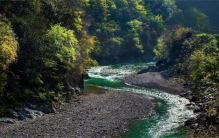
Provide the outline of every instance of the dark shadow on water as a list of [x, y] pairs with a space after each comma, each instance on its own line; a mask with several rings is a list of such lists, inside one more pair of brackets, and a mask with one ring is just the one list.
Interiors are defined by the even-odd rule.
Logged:
[[84, 89], [84, 93], [87, 94], [91, 93], [98, 94], [104, 94], [105, 92], [105, 90], [103, 89], [101, 89], [96, 86], [91, 84], [87, 84], [85, 83]]

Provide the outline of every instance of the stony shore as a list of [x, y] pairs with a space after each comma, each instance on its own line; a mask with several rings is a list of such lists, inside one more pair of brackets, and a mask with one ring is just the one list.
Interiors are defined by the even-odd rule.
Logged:
[[165, 76], [165, 72], [145, 72], [147, 73], [137, 74], [133, 74], [124, 78], [124, 82], [133, 85], [148, 88], [156, 89], [172, 94], [178, 95], [183, 92], [187, 91], [189, 90], [182, 85], [184, 84], [180, 84], [174, 81], [172, 77], [169, 77]]
[[12, 124], [0, 123], [0, 137], [76, 137], [86, 137], [92, 138], [117, 136], [127, 130], [127, 125], [132, 121], [144, 118], [150, 114], [154, 106], [148, 96], [139, 94], [133, 94], [125, 92], [117, 92], [107, 91], [102, 94], [85, 94], [74, 100], [70, 103], [63, 104], [57, 112], [52, 114], [46, 114], [40, 118], [32, 119], [24, 121], [19, 121]]

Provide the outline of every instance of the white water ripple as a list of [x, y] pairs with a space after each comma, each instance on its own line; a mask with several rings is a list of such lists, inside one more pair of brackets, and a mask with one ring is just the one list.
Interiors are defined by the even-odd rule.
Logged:
[[112, 80], [116, 80], [131, 74], [136, 72], [137, 71], [141, 68], [149, 65], [153, 65], [156, 63], [152, 62], [150, 62], [148, 63], [134, 64], [127, 64], [120, 66], [122, 65], [105, 66], [101, 66], [93, 67], [87, 71], [88, 75], [92, 78], [99, 78], [114, 81]]
[[[166, 104], [165, 108], [167, 108], [165, 112], [162, 116], [153, 115], [154, 119], [159, 119], [159, 121], [155, 124], [148, 129], [150, 130], [145, 130], [146, 135], [151, 137], [152, 138], [157, 138], [162, 137], [166, 135], [174, 133], [174, 128], [176, 128], [183, 124], [184, 121], [193, 116], [193, 111], [188, 109], [186, 105], [190, 102], [186, 99], [176, 95], [172, 95], [167, 93], [156, 90], [148, 89], [137, 87], [123, 87], [117, 88], [98, 86], [105, 89], [124, 91], [145, 94], [165, 102], [162, 104]], [[110, 66], [102, 66], [91, 68], [88, 72], [89, 76], [93, 78], [98, 78], [105, 79], [110, 81], [114, 81], [120, 78], [135, 72], [138, 67], [143, 65], [135, 66], [132, 64], [130, 65], [125, 65], [116, 67]]]
[[[189, 102], [187, 99], [180, 97], [176, 95], [172, 95], [167, 93], [156, 90], [149, 90], [141, 88], [142, 89], [130, 88], [124, 88], [126, 87], [121, 88], [117, 88], [101, 87], [102, 88], [111, 90], [115, 90], [131, 92], [137, 93], [144, 94], [163, 100], [164, 100], [168, 107], [166, 112], [165, 115], [160, 118], [158, 123], [151, 127], [149, 131], [146, 131], [148, 136], [149, 135], [152, 138], [158, 138], [164, 136], [168, 134], [174, 133], [174, 129], [180, 126], [189, 118], [194, 116], [193, 111], [188, 109], [186, 105], [190, 103]], [[157, 118], [159, 117], [155, 117], [153, 118]]]

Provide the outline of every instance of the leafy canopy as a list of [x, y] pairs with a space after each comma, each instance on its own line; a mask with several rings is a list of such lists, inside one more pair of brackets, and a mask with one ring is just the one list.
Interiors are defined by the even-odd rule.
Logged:
[[48, 43], [50, 48], [54, 50], [51, 51], [55, 50], [56, 57], [62, 62], [74, 62], [72, 61], [76, 60], [76, 52], [75, 48], [78, 44], [78, 40], [75, 37], [74, 32], [73, 30], [69, 30], [57, 24], [57, 25], [52, 26], [50, 30], [47, 33], [45, 37]]
[[7, 83], [7, 75], [6, 71], [8, 70], [10, 64], [15, 61], [17, 57], [17, 53], [18, 43], [13, 32], [9, 23], [9, 22], [0, 15], [0, 18], [3, 18], [1, 19], [0, 20], [0, 98], [1, 98], [3, 90]]

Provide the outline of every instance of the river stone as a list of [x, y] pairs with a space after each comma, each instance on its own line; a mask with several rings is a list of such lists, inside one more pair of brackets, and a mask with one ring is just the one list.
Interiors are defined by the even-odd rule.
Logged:
[[18, 120], [25, 120], [26, 119], [23, 114], [22, 115], [19, 111], [17, 114], [18, 114]]
[[34, 110], [33, 113], [34, 116], [39, 117], [43, 116], [43, 112], [38, 111]]
[[26, 107], [24, 109], [23, 107], [20, 111], [23, 115], [29, 118], [34, 119], [37, 117], [40, 117], [44, 114], [42, 112], [35, 110], [30, 109]]
[[10, 113], [9, 117], [14, 119], [21, 120], [26, 120], [27, 118], [34, 119], [38, 117], [41, 117], [43, 114], [43, 112], [35, 110], [30, 109], [26, 107], [21, 107], [23, 108], [20, 108], [18, 112], [11, 110], [10, 109]]
[[190, 104], [186, 104], [186, 106], [189, 106], [195, 108], [193, 107], [197, 105], [193, 102], [188, 103]]
[[14, 119], [18, 119], [19, 117], [18, 113], [12, 110], [10, 110], [10, 117], [12, 117]]
[[38, 117], [39, 117], [43, 116], [43, 112], [37, 111], [35, 111], [35, 115]]
[[188, 92], [186, 91], [182, 91], [180, 94], [181, 97], [186, 97], [188, 94]]
[[3, 118], [0, 118], [0, 122], [11, 123], [15, 123], [15, 121], [13, 119], [5, 117], [1, 117]]
[[184, 122], [184, 126], [190, 126], [196, 122], [197, 118], [195, 117], [193, 117], [188, 120]]
[[193, 112], [196, 113], [201, 112], [201, 108], [197, 106], [195, 106]]
[[190, 128], [195, 129], [198, 127], [198, 123], [193, 123], [195, 124], [191, 124]]
[[32, 114], [27, 114], [24, 116], [31, 119], [35, 119], [36, 117]]

